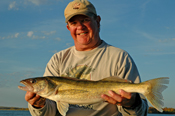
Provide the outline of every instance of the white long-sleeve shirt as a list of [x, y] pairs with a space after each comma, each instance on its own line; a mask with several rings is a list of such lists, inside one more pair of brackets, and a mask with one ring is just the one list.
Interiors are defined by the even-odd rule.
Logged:
[[[101, 45], [94, 49], [90, 51], [77, 51], [75, 47], [75, 46], [69, 48], [61, 51], [53, 55], [52, 57], [48, 63], [45, 71], [44, 76], [62, 76], [82, 79], [95, 80], [100, 80], [107, 77], [114, 76], [130, 80], [135, 83], [139, 83], [141, 82], [139, 74], [136, 66], [134, 62], [130, 56], [127, 52], [119, 48], [117, 48], [108, 44], [103, 41]], [[146, 116], [148, 107], [147, 102], [145, 99], [141, 99], [141, 103], [136, 108], [132, 109], [128, 109], [124, 108], [121, 106], [110, 104], [106, 102], [102, 102], [90, 105], [82, 106], [78, 106], [80, 105], [70, 107], [68, 113], [67, 111], [67, 116], [97, 116], [101, 115], [106, 116]], [[29, 107], [30, 113], [34, 116], [51, 116], [60, 115], [57, 109], [56, 110], [56, 105], [54, 101], [47, 100], [46, 103], [45, 107], [38, 109], [33, 108], [29, 103]]]

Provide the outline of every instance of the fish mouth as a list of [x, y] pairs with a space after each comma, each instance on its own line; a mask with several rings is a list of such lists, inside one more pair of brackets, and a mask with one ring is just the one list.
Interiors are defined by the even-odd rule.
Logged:
[[25, 81], [21, 81], [19, 82], [25, 86], [18, 86], [18, 88], [25, 91], [29, 91], [33, 92], [33, 87], [27, 82]]

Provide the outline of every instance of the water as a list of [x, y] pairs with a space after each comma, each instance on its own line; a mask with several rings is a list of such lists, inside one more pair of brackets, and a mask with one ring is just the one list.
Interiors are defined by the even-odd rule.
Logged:
[[31, 116], [29, 112], [30, 111], [21, 111], [15, 110], [17, 111], [11, 110], [0, 110], [0, 116]]
[[[31, 116], [29, 112], [30, 111], [15, 111], [11, 110], [13, 111], [9, 110], [0, 110], [0, 116]], [[174, 114], [149, 114], [146, 116], [175, 116]]]
[[148, 114], [148, 116], [175, 116], [175, 114]]

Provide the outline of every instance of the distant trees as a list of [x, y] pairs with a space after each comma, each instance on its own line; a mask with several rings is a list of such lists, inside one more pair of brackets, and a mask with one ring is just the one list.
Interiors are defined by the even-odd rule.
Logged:
[[[9, 107], [1, 107], [0, 105], [0, 110], [28, 110], [28, 108], [23, 108]], [[163, 114], [175, 114], [175, 109], [173, 108], [169, 108], [165, 107], [164, 109], [163, 107]], [[159, 114], [162, 113], [158, 111], [153, 107], [149, 107], [148, 112], [149, 113], [154, 113]]]
[[[169, 108], [165, 107], [164, 109], [163, 107], [163, 114], [175, 114], [175, 109], [173, 108]], [[149, 107], [148, 113], [162, 113], [158, 111], [155, 109], [156, 108], [151, 107]]]
[[28, 108], [22, 108], [10, 107], [0, 107], [0, 110], [28, 110]]

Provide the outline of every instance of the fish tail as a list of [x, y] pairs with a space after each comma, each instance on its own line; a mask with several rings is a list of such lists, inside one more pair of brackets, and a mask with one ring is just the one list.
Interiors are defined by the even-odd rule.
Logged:
[[158, 78], [150, 80], [143, 82], [143, 84], [146, 84], [147, 88], [146, 86], [146, 91], [143, 93], [144, 95], [147, 99], [158, 111], [163, 112], [162, 107], [163, 109], [164, 104], [162, 100], [163, 100], [162, 92], [167, 88], [167, 86], [163, 84], [168, 84], [169, 82], [169, 77], [160, 77], [162, 78]]

